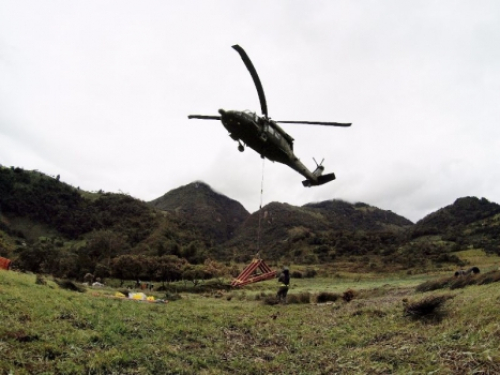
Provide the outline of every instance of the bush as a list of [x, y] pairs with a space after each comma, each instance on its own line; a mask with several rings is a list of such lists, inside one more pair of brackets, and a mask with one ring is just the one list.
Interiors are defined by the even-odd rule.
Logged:
[[316, 297], [316, 302], [319, 303], [334, 302], [341, 298], [341, 295], [336, 293], [326, 292], [320, 292]]
[[453, 278], [452, 278], [446, 277], [448, 278], [442, 278], [437, 280], [433, 280], [427, 281], [417, 286], [416, 289], [417, 292], [423, 292], [432, 291], [449, 287], [453, 281]]
[[268, 294], [264, 292], [260, 292], [260, 293], [255, 295], [255, 299], [256, 301], [260, 301], [260, 300], [264, 299], [269, 296]]
[[456, 289], [460, 289], [470, 285], [474, 285], [477, 284], [477, 278], [473, 276], [458, 276], [460, 277], [456, 277], [450, 285], [450, 289], [452, 290]]
[[305, 278], [313, 278], [317, 275], [317, 271], [316, 270], [311, 268], [307, 268], [304, 273], [303, 276]]
[[302, 292], [304, 293], [296, 294], [289, 294], [287, 298], [287, 303], [292, 304], [309, 304], [311, 299], [311, 295], [307, 292]]
[[263, 299], [263, 304], [268, 305], [275, 305], [279, 304], [279, 302], [278, 298], [274, 295], [269, 295]]
[[354, 290], [350, 289], [348, 289], [348, 290], [344, 292], [342, 297], [345, 302], [349, 302], [354, 299], [355, 295], [356, 297], [356, 292]]
[[83, 293], [87, 290], [84, 286], [76, 284], [70, 280], [60, 280], [56, 279], [54, 280], [60, 288], [64, 289], [78, 292]]
[[416, 319], [423, 318], [441, 318], [444, 313], [442, 309], [443, 304], [448, 300], [455, 297], [452, 295], [440, 295], [436, 296], [430, 296], [423, 299], [419, 301], [411, 303], [406, 303], [404, 309], [404, 315], [409, 316]]
[[303, 273], [299, 271], [294, 271], [291, 273], [291, 277], [293, 278], [297, 278], [298, 279], [303, 278]]
[[437, 280], [433, 280], [425, 282], [417, 286], [416, 289], [417, 292], [424, 292], [431, 291], [439, 289], [450, 288], [451, 290], [463, 288], [467, 286], [474, 285], [483, 285], [496, 282], [500, 282], [500, 271], [490, 271], [490, 272], [483, 274], [443, 278]]
[[182, 298], [180, 294], [176, 293], [174, 293], [167, 291], [164, 298], [169, 301], [176, 301], [181, 299]]
[[500, 282], [500, 271], [492, 271], [482, 275], [478, 279], [478, 285], [484, 285], [496, 282]]

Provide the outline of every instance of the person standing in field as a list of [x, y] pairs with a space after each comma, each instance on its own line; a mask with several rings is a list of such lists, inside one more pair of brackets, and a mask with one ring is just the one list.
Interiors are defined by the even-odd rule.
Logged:
[[277, 298], [279, 302], [286, 303], [288, 290], [289, 290], [290, 280], [290, 275], [288, 267], [284, 267], [278, 278], [278, 282], [280, 283], [280, 286], [277, 293]]

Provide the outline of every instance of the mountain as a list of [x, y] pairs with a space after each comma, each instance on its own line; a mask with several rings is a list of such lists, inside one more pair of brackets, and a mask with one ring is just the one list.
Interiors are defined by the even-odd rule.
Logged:
[[44, 238], [50, 238], [67, 243], [69, 247], [75, 242], [81, 243], [94, 233], [107, 232], [119, 237], [124, 244], [119, 250], [124, 253], [136, 248], [141, 251], [139, 245], [144, 244], [154, 248], [160, 243], [168, 240], [181, 244], [187, 243], [193, 240], [192, 236], [180, 227], [175, 215], [161, 215], [146, 203], [127, 195], [101, 192], [91, 193], [80, 190], [60, 181], [59, 177], [52, 177], [37, 171], [27, 171], [20, 168], [7, 168], [0, 165], [0, 236], [6, 240], [0, 242], [0, 253], [7, 255], [21, 243], [33, 244]]
[[330, 200], [322, 202], [306, 204], [304, 207], [320, 213], [331, 223], [338, 229], [355, 231], [358, 230], [371, 231], [392, 230], [399, 231], [413, 225], [411, 221], [388, 210], [383, 210], [360, 202], [353, 204], [340, 200]]
[[[377, 232], [396, 237], [414, 223], [390, 211], [386, 211], [361, 203], [352, 204], [341, 200], [330, 200], [322, 202], [308, 204], [298, 207], [284, 203], [272, 202], [250, 216], [236, 232], [234, 238], [227, 243], [226, 247], [237, 247], [240, 254], [247, 258], [260, 249], [276, 256], [288, 256], [292, 248], [301, 248], [301, 254], [306, 254], [323, 245], [323, 250], [331, 254], [337, 252], [336, 244], [339, 237], [346, 238], [350, 241], [355, 237], [359, 239], [366, 233]], [[373, 236], [365, 236], [366, 240], [373, 242]]]
[[457, 198], [454, 203], [428, 215], [416, 223], [410, 232], [411, 239], [424, 239], [428, 241], [433, 238], [439, 241], [446, 241], [454, 243], [456, 248], [460, 249], [464, 249], [469, 247], [482, 248], [491, 253], [500, 253], [500, 205], [490, 201], [485, 198], [469, 197]]
[[340, 200], [330, 200], [307, 204], [300, 207], [274, 201], [251, 215], [239, 202], [213, 190], [208, 184], [198, 181], [172, 190], [150, 202], [144, 202], [124, 194], [97, 192], [86, 192], [40, 172], [0, 166], [0, 256], [14, 257], [25, 254], [25, 261], [40, 261], [49, 250], [53, 258], [59, 260], [54, 269], [61, 269], [62, 260], [71, 265], [73, 274], [79, 274], [84, 270], [90, 270], [102, 261], [105, 269], [111, 259], [122, 255], [177, 256], [196, 264], [203, 263], [206, 259], [247, 261], [259, 252], [266, 258], [304, 264], [351, 262], [363, 259], [364, 267], [383, 269], [389, 265], [396, 267], [426, 266], [433, 262], [459, 262], [452, 252], [472, 248], [480, 248], [492, 253], [500, 253], [500, 206], [483, 198], [469, 197], [459, 198], [452, 204], [430, 214], [415, 224], [395, 213], [362, 203], [351, 203]]
[[202, 182], [197, 181], [170, 191], [164, 195], [148, 203], [150, 206], [162, 211], [171, 212], [175, 212], [184, 222], [186, 228], [195, 232], [203, 239], [214, 244], [220, 244], [232, 238], [237, 228], [247, 219], [250, 214], [240, 203], [222, 194], [216, 192], [208, 185]]
[[496, 215], [500, 214], [500, 205], [489, 201], [485, 198], [469, 197], [459, 198], [452, 204], [440, 209], [437, 211], [428, 215], [416, 223], [415, 230], [426, 230], [435, 228], [439, 231], [444, 231], [449, 230], [455, 227], [465, 226], [470, 224], [476, 222], [490, 218]]

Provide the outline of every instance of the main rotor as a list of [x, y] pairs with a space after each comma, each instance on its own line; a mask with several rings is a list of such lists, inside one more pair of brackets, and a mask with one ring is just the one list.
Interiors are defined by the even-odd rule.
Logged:
[[[257, 91], [261, 108], [261, 113], [264, 118], [269, 119], [267, 103], [263, 87], [257, 72], [252, 62], [242, 47], [238, 45], [233, 45], [232, 48], [237, 51], [244, 63], [252, 78]], [[272, 120], [277, 123], [297, 124], [316, 125], [331, 126], [348, 127], [352, 125], [351, 123], [328, 122], [318, 121], [280, 121]], [[189, 115], [188, 118], [191, 119], [220, 120], [221, 120], [221, 116], [193, 115]]]

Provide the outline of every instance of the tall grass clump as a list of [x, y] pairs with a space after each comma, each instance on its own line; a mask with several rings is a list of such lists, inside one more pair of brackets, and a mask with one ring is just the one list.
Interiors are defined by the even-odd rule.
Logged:
[[357, 293], [357, 292], [351, 289], [348, 289], [343, 293], [342, 298], [345, 302], [349, 302], [353, 300], [356, 297]]
[[412, 303], [408, 302], [405, 303], [404, 311], [404, 315], [411, 317], [415, 319], [428, 318], [441, 318], [445, 315], [443, 308], [444, 303], [448, 300], [454, 298], [454, 295], [446, 294], [448, 295], [443, 295], [429, 296], [419, 301], [413, 302]]
[[337, 293], [327, 292], [320, 292], [316, 297], [316, 301], [317, 303], [321, 303], [334, 302], [338, 300], [343, 297], [341, 295]]
[[442, 289], [447, 288], [451, 285], [455, 278], [451, 277], [445, 277], [447, 278], [442, 278], [435, 280], [430, 280], [423, 283], [417, 286], [416, 289], [417, 292], [427, 292]]
[[500, 282], [500, 270], [496, 270], [481, 275], [478, 279], [478, 285], [484, 285], [497, 282]]
[[311, 300], [311, 294], [307, 292], [301, 292], [303, 293], [295, 294], [289, 294], [287, 297], [287, 303], [292, 304], [309, 304]]
[[484, 285], [497, 282], [500, 282], [500, 271], [496, 270], [481, 274], [448, 277], [435, 280], [430, 280], [423, 283], [417, 286], [416, 289], [417, 292], [425, 292], [448, 288], [452, 290], [464, 288], [468, 286], [475, 285]]

